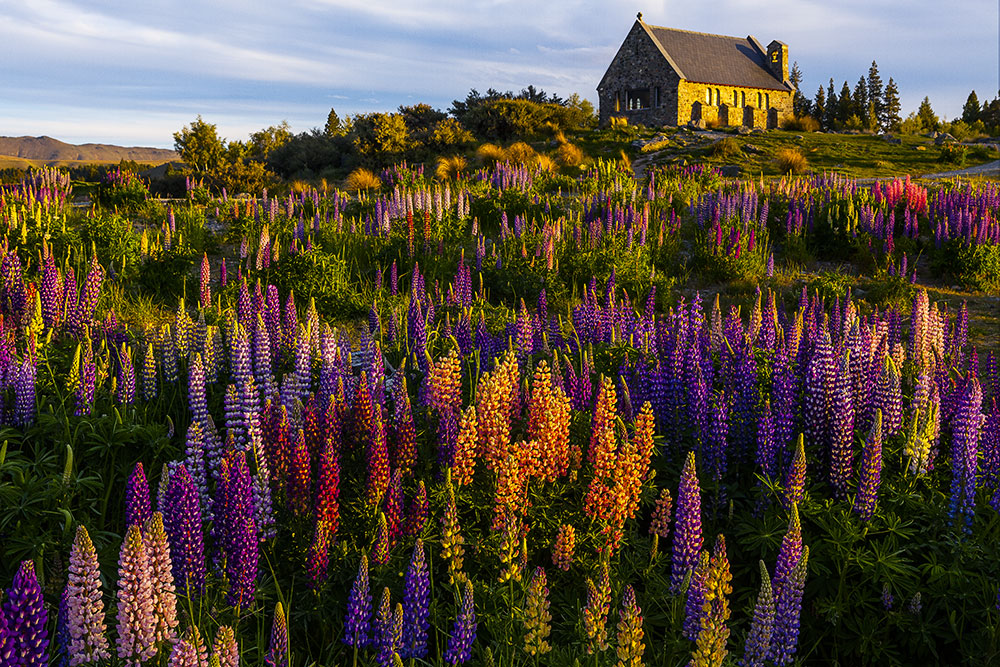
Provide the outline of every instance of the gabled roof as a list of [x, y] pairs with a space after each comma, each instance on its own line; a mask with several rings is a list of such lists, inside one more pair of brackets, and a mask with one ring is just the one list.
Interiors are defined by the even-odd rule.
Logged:
[[694, 82], [789, 91], [790, 87], [775, 76], [768, 67], [766, 51], [753, 36], [742, 38], [652, 26], [640, 21], [641, 25], [679, 76], [685, 80]]

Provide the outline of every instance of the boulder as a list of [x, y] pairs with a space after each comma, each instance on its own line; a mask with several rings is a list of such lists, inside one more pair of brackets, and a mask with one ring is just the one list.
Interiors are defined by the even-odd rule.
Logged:
[[706, 124], [703, 118], [689, 121], [688, 125], [690, 128], [703, 130], [706, 129]]
[[745, 126], [739, 126], [737, 129], [737, 133], [740, 135], [748, 135], [751, 133], [751, 129]]
[[945, 143], [954, 142], [958, 141], [953, 136], [948, 133], [940, 133], [935, 137], [934, 142], [937, 145], [941, 145]]
[[755, 145], [751, 144], [745, 144], [741, 147], [743, 151], [749, 154], [759, 154], [762, 152], [761, 148]]
[[736, 178], [741, 176], [742, 170], [739, 165], [722, 165], [718, 168], [723, 177], [732, 178]]
[[762, 135], [766, 133], [766, 130], [762, 128], [754, 128], [751, 133], [753, 134], [757, 134]]

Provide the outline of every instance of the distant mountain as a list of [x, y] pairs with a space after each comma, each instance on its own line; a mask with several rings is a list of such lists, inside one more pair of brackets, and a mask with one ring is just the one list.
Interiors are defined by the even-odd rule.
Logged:
[[69, 144], [47, 136], [37, 137], [0, 137], [0, 161], [5, 156], [11, 158], [18, 158], [38, 164], [50, 164], [111, 162], [116, 163], [122, 160], [131, 160], [139, 163], [156, 164], [180, 159], [178, 153], [172, 150], [144, 147], [124, 147], [112, 145], [90, 143], [79, 145]]

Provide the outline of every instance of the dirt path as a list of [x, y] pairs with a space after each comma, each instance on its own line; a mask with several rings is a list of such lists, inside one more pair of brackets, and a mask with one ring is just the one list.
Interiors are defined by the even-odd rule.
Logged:
[[919, 177], [923, 179], [941, 179], [968, 176], [1000, 177], [1000, 160], [959, 170], [952, 171], [933, 174], [927, 174]]

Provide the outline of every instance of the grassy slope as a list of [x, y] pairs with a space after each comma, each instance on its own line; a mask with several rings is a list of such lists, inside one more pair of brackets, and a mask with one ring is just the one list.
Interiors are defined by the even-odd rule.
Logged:
[[[702, 133], [676, 129], [658, 130], [643, 128], [629, 128], [625, 131], [599, 130], [579, 136], [579, 143], [593, 156], [615, 156], [624, 147], [629, 154], [645, 163], [660, 164], [674, 161], [705, 162], [715, 165], [739, 165], [745, 175], [779, 176], [780, 172], [774, 163], [774, 156], [783, 148], [797, 148], [805, 155], [812, 172], [834, 172], [857, 178], [874, 178], [910, 175], [916, 176], [983, 164], [1000, 158], [1000, 153], [982, 148], [970, 148], [964, 166], [942, 160], [943, 149], [925, 137], [901, 136], [901, 144], [891, 144], [877, 136], [793, 132], [778, 130], [744, 136], [731, 135], [741, 150], [727, 157], [713, 154], [712, 144], [716, 141]], [[641, 153], [630, 145], [633, 139], [648, 139], [662, 135], [671, 139], [665, 149], [649, 153]], [[758, 155], [742, 150], [748, 144], [759, 149]]]

